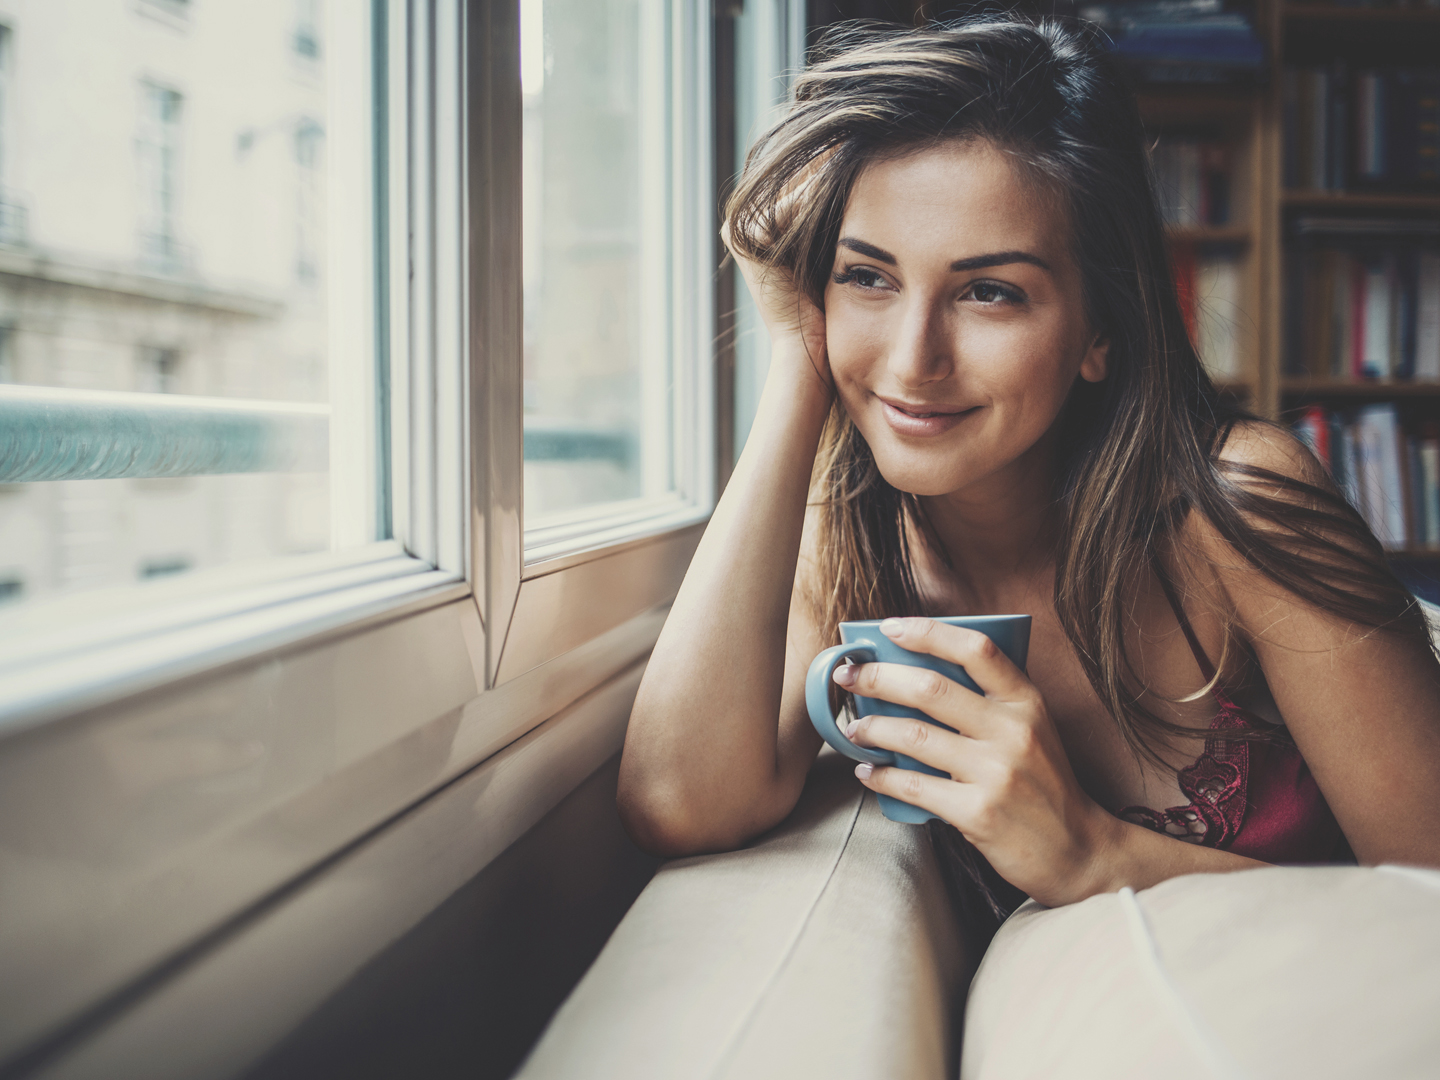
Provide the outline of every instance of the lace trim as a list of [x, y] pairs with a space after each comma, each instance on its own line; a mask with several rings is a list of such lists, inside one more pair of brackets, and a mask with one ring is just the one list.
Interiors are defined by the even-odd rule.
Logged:
[[1224, 698], [1219, 698], [1220, 709], [1211, 725], [1204, 751], [1192, 765], [1180, 770], [1178, 778], [1182, 793], [1192, 800], [1188, 805], [1173, 807], [1162, 812], [1143, 806], [1131, 806], [1118, 811], [1117, 817], [1189, 843], [1218, 848], [1228, 847], [1240, 830], [1246, 811], [1249, 773], [1250, 743], [1246, 740], [1227, 740], [1221, 733], [1227, 730], [1247, 730], [1251, 727], [1238, 707]]

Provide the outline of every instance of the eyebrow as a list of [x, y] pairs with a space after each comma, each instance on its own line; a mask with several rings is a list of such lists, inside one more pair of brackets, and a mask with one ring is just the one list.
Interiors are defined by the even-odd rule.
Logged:
[[[1049, 272], [1053, 272], [1049, 264], [1035, 255], [1023, 251], [1013, 250], [979, 255], [954, 261], [950, 266], [951, 272], [964, 272], [1017, 263], [1025, 263], [1034, 265]], [[891, 266], [898, 266], [898, 261], [892, 254], [862, 240], [845, 237], [838, 240], [838, 245]]]

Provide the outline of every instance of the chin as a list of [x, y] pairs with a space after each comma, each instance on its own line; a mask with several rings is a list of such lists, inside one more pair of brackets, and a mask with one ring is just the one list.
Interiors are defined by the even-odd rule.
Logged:
[[897, 490], [920, 497], [946, 495], [958, 490], [975, 478], [970, 469], [957, 468], [947, 455], [918, 453], [912, 450], [895, 453], [883, 450], [874, 453], [878, 470], [885, 481]]

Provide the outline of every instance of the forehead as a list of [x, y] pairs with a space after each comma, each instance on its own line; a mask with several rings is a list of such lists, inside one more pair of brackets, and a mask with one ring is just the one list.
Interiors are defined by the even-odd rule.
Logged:
[[994, 251], [1023, 250], [1043, 257], [1054, 266], [1066, 260], [1068, 224], [1056, 198], [1049, 197], [1002, 151], [985, 141], [947, 143], [868, 164], [855, 180], [846, 208], [842, 233], [870, 241], [906, 260], [932, 255], [945, 262]]

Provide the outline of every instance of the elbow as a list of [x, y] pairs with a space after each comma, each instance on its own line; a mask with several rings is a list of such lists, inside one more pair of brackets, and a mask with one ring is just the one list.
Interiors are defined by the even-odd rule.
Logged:
[[616, 805], [622, 825], [637, 846], [651, 855], [667, 859], [732, 850], [742, 845], [749, 837], [743, 830], [726, 828], [703, 810], [680, 786], [672, 782], [646, 781], [628, 774], [623, 760]]

